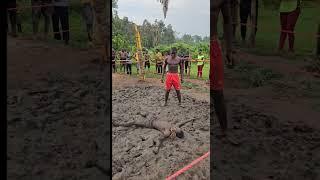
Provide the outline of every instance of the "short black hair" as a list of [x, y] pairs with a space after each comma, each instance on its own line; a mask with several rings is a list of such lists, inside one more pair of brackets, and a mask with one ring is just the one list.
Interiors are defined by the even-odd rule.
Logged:
[[181, 130], [182, 131], [176, 132], [176, 136], [179, 138], [184, 138], [184, 132]]
[[174, 53], [172, 52], [177, 53], [177, 48], [176, 47], [172, 47], [171, 49], [171, 53]]

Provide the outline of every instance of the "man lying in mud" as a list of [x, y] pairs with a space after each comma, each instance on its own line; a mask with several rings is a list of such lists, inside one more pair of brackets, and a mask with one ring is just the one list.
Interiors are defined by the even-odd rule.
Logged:
[[[166, 73], [165, 90], [166, 88], [165, 98], [165, 102], [164, 106], [167, 106], [167, 102], [170, 90], [173, 85], [176, 91], [179, 104], [180, 106], [181, 104], [181, 95], [180, 91], [181, 87], [180, 78], [181, 76], [181, 82], [183, 82], [183, 71], [184, 73], [183, 66], [183, 60], [175, 54], [177, 54], [177, 50], [174, 46], [171, 51], [171, 55], [167, 56], [164, 63], [164, 68], [165, 70], [168, 65], [168, 72]], [[163, 72], [161, 81], [162, 83], [164, 82], [163, 80], [165, 72], [164, 70]], [[180, 76], [179, 78], [178, 70], [178, 66], [180, 66]]]
[[168, 122], [159, 120], [155, 120], [155, 118], [152, 119], [154, 120], [142, 122], [137, 121], [126, 123], [118, 123], [113, 120], [112, 122], [113, 126], [118, 127], [120, 126], [125, 127], [130, 127], [134, 126], [137, 127], [146, 128], [155, 129], [159, 131], [163, 134], [163, 136], [159, 138], [159, 144], [156, 151], [154, 152], [157, 154], [162, 145], [163, 141], [168, 138], [173, 139], [176, 137], [180, 138], [184, 138], [184, 133], [181, 128], [181, 127], [187, 123], [196, 120], [194, 119], [190, 119], [176, 125], [174, 125]]

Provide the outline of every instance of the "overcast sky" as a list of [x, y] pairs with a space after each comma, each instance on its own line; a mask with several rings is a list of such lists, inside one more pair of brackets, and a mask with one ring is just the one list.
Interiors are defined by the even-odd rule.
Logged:
[[125, 16], [127, 16], [129, 20], [137, 24], [141, 25], [144, 19], [146, 19], [150, 22], [154, 22], [156, 18], [157, 20], [163, 20], [166, 25], [171, 24], [174, 30], [179, 33], [178, 36], [181, 36], [186, 33], [192, 35], [209, 36], [210, 31], [209, 22], [210, 14], [209, 10], [210, 0], [169, 0], [169, 9], [165, 20], [163, 14], [162, 5], [156, 0], [118, 0], [118, 15], [122, 18]]

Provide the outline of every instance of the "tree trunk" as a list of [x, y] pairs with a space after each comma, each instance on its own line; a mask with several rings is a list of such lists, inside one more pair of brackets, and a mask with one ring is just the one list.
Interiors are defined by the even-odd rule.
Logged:
[[257, 8], [256, 6], [257, 0], [252, 0], [251, 3], [251, 18], [250, 16], [251, 22], [251, 27], [250, 42], [250, 46], [253, 47], [255, 46], [255, 39], [256, 29], [255, 31], [257, 22], [256, 15], [257, 11], [256, 7]]

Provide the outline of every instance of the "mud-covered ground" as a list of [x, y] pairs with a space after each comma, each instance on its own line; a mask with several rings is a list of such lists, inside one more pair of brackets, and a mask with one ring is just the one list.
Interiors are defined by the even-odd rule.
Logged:
[[[108, 120], [103, 113], [106, 100], [106, 89], [103, 79], [105, 72], [100, 69], [99, 65], [91, 61], [96, 56], [88, 50], [81, 50], [53, 44], [8, 38], [8, 50], [7, 141], [7, 149], [8, 179], [106, 179], [106, 174], [110, 163], [108, 143], [109, 138]], [[272, 179], [277, 180], [320, 180], [319, 164], [320, 160], [320, 80], [304, 70], [305, 64], [301, 61], [289, 60], [278, 57], [259, 56], [241, 52], [238, 57], [242, 60], [270, 69], [272, 71], [250, 70], [246, 65], [240, 69], [240, 64], [233, 70], [225, 70], [225, 92], [231, 136], [238, 141], [238, 146], [215, 136], [219, 129], [216, 123], [212, 132], [214, 138], [211, 142], [213, 165], [210, 177], [220, 180]], [[182, 89], [183, 107], [179, 107], [173, 91], [170, 95], [170, 106], [162, 107], [164, 95], [163, 86], [158, 79], [147, 78], [148, 83], [137, 83], [138, 78], [115, 74], [113, 78], [113, 110], [112, 114], [115, 121], [124, 123], [136, 120], [145, 121], [155, 118], [175, 124], [195, 117], [193, 122], [186, 123], [182, 128], [185, 132], [185, 138], [165, 141], [158, 154], [153, 152], [161, 133], [153, 129], [129, 127], [114, 127], [112, 132], [113, 144], [112, 176], [116, 179], [162, 179], [183, 167], [209, 150], [209, 92], [204, 81], [186, 80], [189, 84]], [[183, 174], [177, 179], [209, 179], [209, 157]], [[272, 72], [282, 74], [282, 77], [272, 76]]]
[[[136, 85], [136, 86], [118, 89], [113, 91], [112, 98], [112, 113], [113, 121], [118, 123], [141, 122], [147, 122], [152, 120], [165, 121], [176, 124], [190, 120], [193, 120], [181, 127], [186, 137], [182, 139], [177, 138], [173, 140], [169, 139], [165, 140], [158, 153], [155, 152], [159, 143], [158, 139], [162, 137], [162, 133], [154, 129], [131, 127], [113, 127], [112, 134], [113, 144], [112, 152], [113, 156], [112, 163], [113, 179], [162, 179], [185, 166], [197, 158], [209, 151], [210, 131], [209, 108], [209, 102], [195, 99], [182, 91], [182, 107], [178, 106], [177, 99], [173, 90], [170, 95], [168, 103], [169, 105], [165, 107], [162, 106], [164, 101], [164, 89], [158, 86]], [[188, 172], [179, 178], [183, 179], [209, 179], [210, 175], [209, 170], [209, 159], [197, 165], [193, 171]]]
[[[320, 101], [320, 80], [304, 70], [304, 63], [289, 60], [278, 57], [258, 56], [239, 52], [240, 60], [249, 64], [240, 64], [234, 69], [225, 69], [225, 96], [227, 107], [231, 141], [218, 137], [220, 129], [214, 115], [215, 122], [212, 129], [213, 138], [210, 142], [212, 150], [210, 156], [213, 162], [210, 175], [211, 179], [226, 180], [253, 180], [258, 179], [291, 180], [316, 180], [320, 178], [320, 125], [319, 121], [320, 113], [319, 107]], [[179, 139], [175, 141], [170, 141], [160, 150], [160, 154], [156, 155], [152, 154], [152, 145], [147, 148], [148, 142], [144, 140], [144, 136], [151, 137], [161, 135], [155, 130], [136, 128], [118, 128], [113, 133], [124, 133], [120, 135], [113, 135], [113, 166], [121, 168], [113, 169], [113, 177], [130, 177], [134, 179], [161, 179], [172, 171], [189, 163], [191, 159], [172, 169], [172, 162], [167, 162], [169, 157], [178, 162], [182, 158], [176, 158], [168, 155], [166, 149], [175, 150], [174, 146], [187, 148], [179, 151], [187, 151], [194, 148], [187, 139], [183, 142]], [[163, 102], [163, 86], [158, 79], [148, 78], [147, 89], [137, 83], [137, 78], [124, 75], [113, 74], [113, 81], [113, 107], [113, 115], [117, 121], [131, 122], [135, 118], [148, 120], [150, 116], [142, 117], [138, 112], [145, 113], [153, 117], [155, 112], [161, 111], [160, 119], [164, 117], [168, 112], [166, 108], [160, 106]], [[187, 79], [188, 86], [183, 85], [184, 96], [195, 98], [195, 102], [201, 101], [209, 102], [208, 86], [201, 81]], [[202, 179], [203, 171], [207, 173], [209, 160], [208, 158], [179, 177], [181, 179]], [[176, 99], [171, 99], [175, 111], [179, 111], [177, 118], [186, 116], [185, 110], [176, 106]], [[156, 162], [164, 162], [167, 172], [162, 175], [162, 168]], [[192, 106], [194, 102], [184, 101], [185, 106]], [[150, 166], [144, 162], [149, 162], [157, 168]], [[150, 89], [158, 93], [154, 96]], [[199, 126], [194, 131], [201, 131]], [[191, 133], [192, 137], [199, 137]], [[147, 176], [147, 174], [154, 174], [154, 176]], [[186, 147], [180, 144], [187, 143]], [[190, 112], [195, 110], [190, 107]], [[121, 151], [119, 147], [126, 149]], [[188, 123], [185, 127], [192, 125]]]
[[[291, 60], [278, 57], [259, 56], [239, 52], [239, 61], [237, 67], [232, 70], [226, 69], [225, 74], [225, 96], [227, 103], [230, 134], [231, 138], [237, 140], [239, 144], [233, 144], [225, 139], [221, 139], [216, 135], [219, 130], [219, 126], [216, 122], [212, 131], [214, 139], [211, 142], [212, 152], [211, 157], [213, 160], [214, 164], [211, 168], [211, 175], [213, 179], [225, 180], [229, 179], [236, 180], [252, 180], [259, 179], [282, 180], [315, 180], [320, 179], [320, 112], [319, 108], [320, 98], [320, 79], [314, 77], [312, 73], [306, 72], [304, 69], [306, 63], [301, 60]], [[241, 65], [244, 61], [249, 64]]]
[[106, 85], [104, 80], [105, 72], [97, 64], [90, 62], [95, 56], [86, 51], [80, 51], [58, 45], [49, 45], [45, 43], [25, 40], [20, 40], [8, 38], [8, 59], [7, 132], [7, 178], [12, 180], [25, 179], [54, 179], [58, 180], [65, 179], [101, 180], [107, 178], [107, 172], [110, 162], [108, 141], [110, 137], [107, 125], [110, 123], [104, 113], [106, 102]]
[[[212, 171], [212, 175], [214, 179], [232, 179], [236, 180], [247, 179], [264, 179], [287, 180], [291, 179], [296, 180], [304, 179], [309, 180], [315, 180], [320, 178], [320, 131], [305, 125], [304, 121], [298, 122], [288, 121], [284, 122], [271, 115], [269, 115], [256, 111], [244, 104], [230, 103], [229, 106], [231, 113], [232, 125], [230, 126], [232, 138], [238, 139], [239, 145], [234, 145], [223, 139], [217, 137], [213, 131], [214, 139], [212, 143], [214, 147], [213, 152], [214, 165]], [[214, 129], [219, 130], [216, 125]]]

